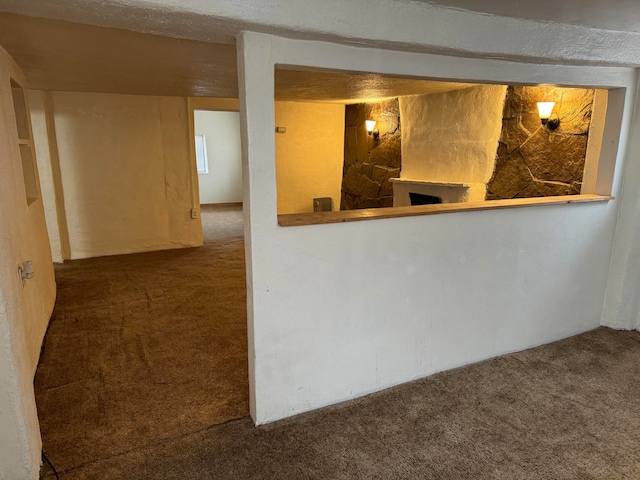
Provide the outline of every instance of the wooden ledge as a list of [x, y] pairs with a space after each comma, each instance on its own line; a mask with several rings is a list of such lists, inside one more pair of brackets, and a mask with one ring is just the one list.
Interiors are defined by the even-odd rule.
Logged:
[[452, 203], [430, 205], [364, 209], [341, 211], [278, 215], [278, 225], [283, 226], [297, 226], [349, 222], [376, 219], [442, 214], [446, 213], [526, 207], [535, 206], [598, 202], [613, 200], [615, 197], [590, 194], [501, 200], [495, 200], [480, 202]]

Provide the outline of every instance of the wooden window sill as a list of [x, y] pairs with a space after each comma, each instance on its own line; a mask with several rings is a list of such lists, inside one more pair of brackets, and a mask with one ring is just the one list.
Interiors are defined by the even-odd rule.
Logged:
[[502, 200], [495, 200], [480, 202], [452, 203], [416, 206], [364, 209], [341, 211], [293, 214], [278, 214], [278, 225], [283, 226], [297, 226], [349, 222], [376, 219], [442, 214], [446, 213], [513, 208], [547, 205], [558, 205], [565, 204], [599, 202], [613, 200], [615, 197], [590, 194], [529, 198]]

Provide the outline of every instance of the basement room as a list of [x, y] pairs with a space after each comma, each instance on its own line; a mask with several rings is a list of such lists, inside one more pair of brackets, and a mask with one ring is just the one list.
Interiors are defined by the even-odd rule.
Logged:
[[0, 0], [0, 187], [0, 479], [348, 479], [635, 478], [640, 476], [640, 296], [640, 187], [640, 127], [638, 87], [640, 8], [620, 0], [603, 8], [571, 2], [561, 8], [549, 0], [532, 6], [470, 0], [236, 1], [113, 0], [60, 2]]

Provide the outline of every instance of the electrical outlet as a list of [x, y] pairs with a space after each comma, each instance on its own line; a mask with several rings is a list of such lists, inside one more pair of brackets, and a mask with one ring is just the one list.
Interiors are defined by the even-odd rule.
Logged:
[[197, 208], [192, 208], [190, 211], [191, 220], [192, 219], [198, 219], [198, 213], [199, 213]]

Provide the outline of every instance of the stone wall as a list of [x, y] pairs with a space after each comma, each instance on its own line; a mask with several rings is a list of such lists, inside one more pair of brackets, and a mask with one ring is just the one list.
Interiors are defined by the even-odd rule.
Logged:
[[[389, 179], [399, 177], [401, 164], [401, 141], [400, 118], [398, 99], [378, 103], [347, 105], [345, 111], [344, 165], [340, 209], [344, 210], [393, 206], [393, 189]], [[365, 120], [370, 119], [377, 120], [376, 129], [379, 133], [378, 140], [366, 132]]]
[[[487, 200], [579, 194], [581, 190], [594, 94], [594, 90], [545, 87], [535, 87], [509, 86], [504, 108], [502, 131], [498, 148], [494, 173], [487, 187]], [[560, 120], [560, 126], [555, 130], [550, 130], [541, 124], [536, 105], [540, 101], [556, 101], [553, 112]]]

